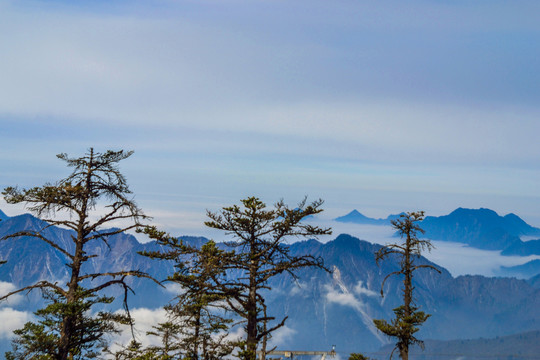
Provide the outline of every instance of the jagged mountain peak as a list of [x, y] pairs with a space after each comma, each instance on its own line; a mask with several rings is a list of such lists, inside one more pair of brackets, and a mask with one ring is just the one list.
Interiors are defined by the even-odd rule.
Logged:
[[355, 209], [343, 216], [336, 218], [335, 221], [346, 222], [358, 222], [362, 221], [375, 220], [368, 217], [367, 217], [358, 211], [358, 210]]
[[335, 218], [334, 220], [339, 222], [360, 224], [379, 225], [390, 225], [392, 220], [399, 218], [402, 213], [398, 214], [392, 214], [385, 218], [381, 218], [377, 219], [368, 217], [359, 212], [358, 210], [354, 209], [354, 210], [343, 216]]
[[[399, 269], [399, 259], [391, 257], [377, 265], [375, 261], [375, 253], [381, 246], [342, 233], [333, 240], [323, 243], [313, 239], [290, 244], [291, 255], [304, 255], [321, 256], [330, 272], [319, 269], [300, 269], [297, 281], [286, 275], [273, 278], [269, 284], [268, 300], [269, 312], [279, 318], [290, 316], [286, 324], [293, 332], [287, 345], [305, 349], [315, 349], [335, 344], [340, 348], [376, 350], [382, 342], [372, 325], [372, 319], [389, 319], [392, 315], [392, 309], [400, 305], [402, 278], [393, 276], [386, 282], [384, 299], [378, 295], [385, 276]], [[421, 269], [414, 276], [415, 294], [419, 306], [432, 316], [421, 330], [421, 338], [464, 338], [501, 335], [537, 328], [540, 312], [536, 299], [540, 298], [537, 279], [530, 283], [507, 278], [465, 277], [454, 278], [443, 268], [442, 274]], [[65, 260], [56, 252], [36, 239], [23, 239], [19, 241], [0, 241], [0, 255], [8, 254], [8, 263], [0, 267], [0, 278], [20, 286], [50, 275], [50, 269], [56, 272], [54, 278], [62, 279], [66, 271]], [[103, 249], [102, 257], [96, 258], [89, 271], [104, 269], [136, 269], [148, 272], [161, 281], [173, 271], [173, 263], [148, 259], [136, 253], [141, 250], [150, 249], [157, 244], [152, 242], [142, 244], [129, 234], [119, 234], [109, 239], [110, 250], [97, 241], [95, 249]], [[174, 296], [149, 281], [134, 281], [133, 288], [137, 293], [129, 299], [131, 307], [157, 308], [164, 305]], [[71, 234], [67, 230], [51, 227], [49, 231], [61, 239]], [[35, 221], [27, 215], [19, 218], [19, 225]], [[423, 257], [418, 263], [431, 263]], [[0, 222], [0, 229], [4, 230], [5, 222]], [[202, 237], [193, 241], [206, 241]]]
[[337, 244], [339, 243], [340, 244], [341, 243], [349, 245], [350, 244], [354, 244], [358, 243], [359, 239], [348, 234], [342, 233], [343, 234], [339, 234], [332, 242]]

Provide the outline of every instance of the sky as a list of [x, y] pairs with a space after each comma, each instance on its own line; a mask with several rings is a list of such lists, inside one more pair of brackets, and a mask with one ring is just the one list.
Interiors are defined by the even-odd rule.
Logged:
[[[536, 1], [361, 1], [291, 0], [93, 1], [89, 2], [0, 0], [0, 186], [36, 186], [65, 177], [70, 171], [54, 155], [65, 152], [79, 157], [89, 148], [134, 150], [134, 155], [120, 164], [140, 207], [154, 218], [154, 223], [175, 234], [201, 234], [206, 210], [216, 211], [253, 194], [271, 205], [282, 198], [292, 206], [304, 198], [325, 200], [323, 218], [331, 219], [355, 209], [375, 219], [404, 211], [425, 210], [427, 215], [444, 215], [459, 207], [490, 208], [502, 215], [512, 212], [540, 228], [540, 40], [540, 3]], [[25, 210], [0, 202], [0, 209], [13, 216]]]

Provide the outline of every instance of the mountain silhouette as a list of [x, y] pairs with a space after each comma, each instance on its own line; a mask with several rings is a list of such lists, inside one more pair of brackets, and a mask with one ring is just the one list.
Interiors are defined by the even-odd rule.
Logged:
[[[287, 275], [272, 278], [269, 285], [272, 289], [265, 294], [271, 314], [278, 319], [288, 315], [287, 325], [291, 335], [283, 338], [280, 346], [293, 350], [310, 350], [329, 349], [335, 344], [339, 350], [352, 352], [373, 351], [390, 341], [374, 328], [372, 319], [390, 319], [393, 314], [392, 309], [400, 305], [402, 278], [390, 277], [385, 286], [385, 298], [380, 297], [381, 283], [386, 275], [399, 269], [399, 259], [391, 257], [377, 266], [374, 254], [382, 246], [342, 234], [325, 244], [313, 239], [289, 244], [291, 256], [309, 254], [322, 257], [329, 272], [318, 269], [300, 269], [297, 282]], [[419, 270], [414, 276], [415, 296], [418, 305], [426, 312], [432, 315], [419, 332], [418, 337], [443, 340], [503, 336], [540, 328], [540, 292], [537, 281], [528, 281], [511, 278], [492, 278], [481, 276], [462, 276], [455, 278], [440, 266], [441, 273]], [[22, 287], [41, 279], [55, 280], [62, 285], [67, 277], [67, 262], [63, 255], [41, 241], [33, 238], [0, 241], [0, 255], [8, 262], [0, 267], [0, 280]], [[87, 253], [101, 255], [84, 265], [87, 272], [130, 269], [146, 271], [160, 281], [173, 273], [173, 262], [157, 261], [138, 255], [138, 251], [160, 249], [155, 242], [141, 243], [131, 234], [118, 234], [109, 238], [107, 242], [99, 241], [89, 243]], [[131, 284], [136, 294], [129, 297], [130, 307], [159, 308], [172, 300], [175, 294], [145, 279], [134, 279]], [[26, 229], [39, 229], [47, 224], [30, 215], [19, 215], [0, 222], [0, 236]], [[47, 236], [69, 248], [72, 231], [50, 226], [46, 231]], [[35, 292], [11, 306], [18, 310], [32, 310], [40, 306], [40, 294]], [[185, 237], [185, 241], [200, 245], [208, 240], [200, 237]], [[418, 258], [417, 263], [437, 266], [424, 258]], [[120, 309], [122, 303], [118, 301], [112, 304]]]

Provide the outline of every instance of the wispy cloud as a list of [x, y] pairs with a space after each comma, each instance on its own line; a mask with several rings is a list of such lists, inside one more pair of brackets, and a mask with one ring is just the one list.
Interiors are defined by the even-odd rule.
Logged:
[[[152, 326], [157, 326], [158, 324], [166, 321], [167, 319], [166, 311], [162, 309], [135, 308], [130, 310], [131, 315], [135, 321], [134, 332], [137, 341], [139, 341], [144, 346], [155, 345], [159, 345], [160, 339], [156, 337], [148, 336], [147, 337], [146, 332], [153, 330]], [[111, 344], [111, 349], [116, 350], [123, 346], [126, 346], [132, 339], [131, 329], [127, 326], [123, 326], [120, 333], [112, 337]]]
[[[172, 229], [194, 228], [206, 208], [213, 210], [252, 194], [274, 201], [281, 197], [294, 200], [306, 194], [327, 199], [330, 206], [343, 210], [353, 203], [362, 203], [379, 211], [412, 206], [435, 211], [450, 211], [461, 200], [477, 207], [493, 204], [540, 219], [536, 186], [540, 170], [536, 161], [540, 90], [537, 37], [539, 5], [533, 1], [511, 4], [481, 1], [469, 4], [384, 1], [380, 2], [272, 1], [163, 1], [72, 4], [66, 2], [16, 1], [0, 0], [0, 50], [3, 55], [0, 77], [0, 122], [2, 185], [36, 185], [55, 179], [66, 170], [53, 157], [58, 152], [82, 153], [87, 147], [136, 149], [136, 155], [125, 168], [142, 207], [156, 213], [156, 222]], [[178, 213], [178, 226], [168, 214]]]

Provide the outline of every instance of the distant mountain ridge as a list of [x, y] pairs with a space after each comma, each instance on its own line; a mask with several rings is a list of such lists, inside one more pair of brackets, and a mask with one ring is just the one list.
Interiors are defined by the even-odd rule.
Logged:
[[[475, 209], [458, 208], [449, 214], [437, 217], [427, 216], [420, 225], [425, 232], [424, 237], [433, 240], [459, 242], [476, 248], [490, 250], [502, 250], [502, 255], [516, 255], [520, 256], [535, 255], [540, 255], [540, 240], [521, 241], [520, 236], [540, 236], [540, 229], [530, 225], [513, 213], [500, 217], [495, 211], [483, 208]], [[395, 215], [390, 215], [385, 219], [375, 219], [367, 217], [356, 210], [354, 210], [344, 216], [338, 217], [335, 221], [347, 223], [381, 225], [390, 225], [392, 220], [399, 218], [401, 214]]]
[[[372, 318], [390, 318], [393, 309], [400, 304], [402, 279], [393, 277], [385, 285], [385, 297], [381, 298], [379, 292], [383, 277], [399, 268], [399, 261], [394, 257], [377, 266], [374, 254], [381, 246], [343, 234], [326, 243], [313, 240], [296, 242], [289, 246], [291, 255], [309, 254], [322, 257], [331, 273], [316, 269], [303, 269], [298, 273], [299, 281], [295, 282], [288, 276], [281, 276], [271, 279], [272, 290], [267, 293], [269, 312], [277, 317], [288, 316], [287, 326], [291, 335], [283, 340], [282, 347], [294, 350], [308, 349], [330, 349], [334, 343], [340, 350], [353, 352], [374, 351], [389, 341], [373, 327]], [[418, 305], [432, 316], [421, 330], [419, 337], [445, 340], [501, 336], [540, 328], [540, 291], [535, 280], [527, 281], [508, 278], [488, 278], [481, 276], [461, 276], [454, 279], [447, 270], [441, 268], [442, 274], [422, 270], [414, 277]], [[38, 279], [53, 279], [61, 284], [66, 275], [65, 259], [56, 251], [33, 237], [0, 242], [0, 255], [9, 262], [0, 267], [0, 279], [12, 283], [18, 287], [27, 285]], [[161, 281], [173, 272], [172, 262], [152, 260], [139, 255], [136, 251], [160, 249], [156, 242], [140, 243], [130, 234], [119, 234], [109, 238], [108, 245], [97, 241], [87, 250], [89, 254], [103, 254], [86, 264], [88, 272], [103, 269], [133, 269], [146, 271]], [[131, 284], [136, 293], [128, 299], [131, 307], [159, 308], [169, 302], [174, 294], [148, 280], [134, 280]], [[44, 223], [30, 215], [20, 215], [0, 222], [0, 236], [24, 229], [37, 229]], [[72, 232], [65, 229], [51, 227], [46, 230], [48, 236], [66, 245]], [[19, 310], [29, 310], [38, 305], [39, 293], [11, 306]], [[199, 237], [184, 237], [185, 241], [198, 245], [207, 240]], [[422, 257], [418, 263], [434, 264]]]
[[385, 219], [377, 219], [368, 217], [359, 212], [359, 211], [355, 209], [347, 214], [343, 216], [333, 219], [336, 221], [346, 223], [364, 224], [379, 225], [390, 225], [392, 220], [394, 220], [400, 217], [400, 214], [394, 215], [390, 215]]
[[508, 267], [502, 266], [499, 271], [500, 275], [505, 276], [511, 276], [519, 278], [527, 279], [534, 275], [540, 275], [540, 259], [535, 259], [537, 260], [532, 260], [524, 264]]
[[503, 255], [516, 255], [521, 256], [536, 255], [540, 255], [540, 239], [538, 240], [532, 240], [515, 242], [504, 249], [501, 253]]
[[526, 235], [531, 236], [540, 235], [540, 229], [533, 227], [529, 225], [515, 214], [508, 214], [503, 217], [498, 215], [495, 211], [483, 208], [477, 209], [470, 209], [458, 208], [448, 215], [437, 217], [428, 216], [422, 221], [421, 226], [425, 232], [425, 237], [435, 240], [451, 241], [464, 243], [477, 248], [492, 250], [503, 250], [513, 245], [514, 246], [521, 242], [520, 236]]
[[[0, 258], [8, 261], [0, 267], [0, 281], [13, 283], [17, 288], [29, 285], [43, 279], [53, 280], [61, 283], [68, 278], [67, 260], [66, 256], [40, 240], [32, 237], [22, 237], [22, 238], [0, 241]], [[169, 273], [172, 268], [172, 263], [166, 261], [152, 262], [136, 253], [140, 251], [150, 251], [160, 249], [155, 242], [141, 244], [134, 236], [123, 233], [109, 237], [107, 244], [102, 241], [92, 241], [92, 248], [88, 250], [90, 254], [103, 255], [92, 259], [84, 264], [82, 270], [88, 273], [96, 273], [107, 267], [108, 271], [133, 270], [139, 270], [155, 274]], [[46, 226], [45, 222], [29, 214], [23, 214], [0, 222], [0, 237], [22, 230], [40, 230]], [[73, 244], [70, 238], [75, 232], [65, 229], [51, 226], [42, 232], [45, 237], [53, 240], [69, 251], [73, 251]], [[139, 297], [132, 297], [132, 306], [161, 306], [161, 300], [154, 297], [143, 299]], [[132, 286], [143, 291], [154, 291], [154, 285], [151, 281], [144, 279], [132, 279]]]

